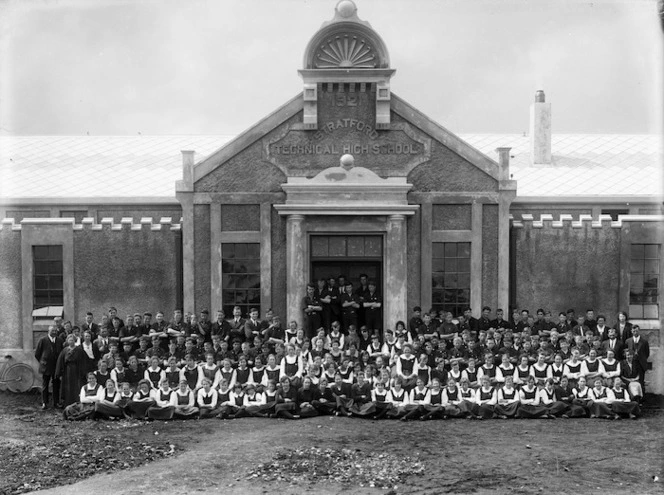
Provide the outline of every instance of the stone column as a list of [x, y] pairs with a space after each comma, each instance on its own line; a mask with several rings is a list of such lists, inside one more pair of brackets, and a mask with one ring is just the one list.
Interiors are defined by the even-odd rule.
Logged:
[[511, 199], [501, 194], [498, 207], [498, 282], [497, 307], [503, 309], [506, 315], [509, 311], [509, 298], [510, 294], [509, 289], [510, 241], [510, 228], [509, 211]]
[[194, 291], [195, 285], [195, 263], [194, 240], [194, 215], [193, 194], [180, 193], [179, 198], [182, 208], [183, 219], [182, 224], [183, 289], [183, 312], [195, 311]]
[[386, 250], [386, 279], [384, 283], [383, 306], [383, 328], [394, 328], [397, 321], [407, 321], [407, 241], [406, 216], [397, 214], [388, 216], [387, 227]]
[[287, 270], [286, 281], [287, 299], [286, 303], [287, 307], [287, 315], [286, 322], [294, 320], [298, 322], [298, 326], [302, 327], [303, 321], [303, 317], [301, 309], [301, 301], [306, 293], [305, 262], [306, 250], [304, 248], [305, 238], [303, 226], [305, 216], [294, 214], [287, 217]]
[[195, 311], [194, 293], [195, 285], [194, 216], [194, 174], [195, 152], [191, 150], [182, 150], [183, 170], [183, 180], [176, 183], [176, 198], [180, 201], [182, 208], [182, 276], [183, 312]]

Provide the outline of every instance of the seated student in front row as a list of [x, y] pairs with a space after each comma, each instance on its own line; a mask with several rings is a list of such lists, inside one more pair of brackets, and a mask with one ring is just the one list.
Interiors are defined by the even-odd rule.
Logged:
[[344, 382], [341, 374], [336, 373], [334, 377], [334, 382], [330, 387], [332, 393], [335, 397], [336, 405], [336, 416], [351, 416], [350, 408], [352, 407], [353, 403], [351, 395], [352, 395], [352, 388], [350, 384]]
[[396, 393], [395, 392], [399, 379], [395, 380], [395, 385], [391, 390], [392, 402], [395, 407], [386, 415], [389, 417], [398, 418], [403, 421], [416, 420], [428, 412], [424, 406], [430, 403], [429, 390], [425, 385], [423, 379], [418, 377], [415, 388], [406, 396], [401, 399], [399, 404], [394, 401]]
[[209, 378], [205, 377], [202, 380], [202, 388], [199, 389], [197, 395], [197, 402], [199, 410], [199, 418], [202, 419], [215, 416], [219, 413], [217, 406], [218, 400], [218, 393], [216, 389], [212, 388], [212, 382]]
[[583, 408], [584, 412], [583, 417], [587, 417], [589, 414], [589, 407], [592, 401], [590, 395], [590, 389], [587, 385], [586, 377], [582, 376], [578, 380], [577, 386], [573, 390], [574, 398], [572, 402], [573, 405]]
[[120, 384], [120, 390], [119, 392], [120, 396], [117, 405], [122, 409], [123, 413], [123, 417], [127, 417], [125, 412], [125, 406], [131, 401], [133, 397], [133, 393], [130, 385], [127, 381]]
[[219, 387], [217, 390], [218, 394], [217, 399], [217, 407], [218, 411], [217, 418], [222, 419], [233, 419], [230, 417], [236, 413], [236, 403], [233, 391], [229, 386], [228, 379], [222, 378], [220, 382]]
[[507, 375], [505, 378], [504, 386], [497, 391], [497, 403], [494, 410], [497, 417], [502, 419], [515, 418], [517, 414], [520, 401], [519, 391], [514, 387], [513, 376]]
[[476, 415], [476, 396], [477, 392], [471, 388], [468, 379], [462, 378], [458, 385], [459, 395], [459, 401], [456, 405], [461, 412], [460, 416], [468, 418], [474, 418]]
[[246, 417], [244, 416], [255, 417], [267, 417], [262, 408], [265, 404], [265, 397], [263, 393], [257, 392], [256, 387], [253, 383], [246, 384], [245, 393], [243, 399], [243, 405], [235, 414], [235, 418]]
[[475, 414], [478, 419], [491, 419], [494, 415], [494, 408], [497, 403], [497, 395], [495, 387], [491, 385], [491, 381], [489, 375], [483, 375], [481, 378], [481, 386], [477, 391], [475, 395], [477, 406]]
[[588, 407], [591, 418], [617, 419], [617, 414], [614, 414], [609, 407], [608, 398], [608, 389], [603, 384], [603, 379], [598, 375], [594, 380], [594, 386], [589, 393], [589, 397], [591, 400]]
[[95, 403], [95, 417], [105, 419], [112, 419], [124, 417], [122, 407], [118, 405], [121, 396], [116, 387], [114, 379], [108, 379], [106, 385], [103, 398]]
[[353, 414], [361, 417], [366, 416], [372, 411], [371, 396], [372, 387], [370, 383], [365, 380], [365, 373], [361, 370], [357, 375], [357, 382], [351, 386], [351, 396], [353, 403], [351, 410]]
[[[460, 409], [459, 404], [462, 400], [460, 393], [460, 388], [454, 378], [450, 377], [447, 381], [447, 386], [442, 391], [441, 405], [443, 409], [442, 413], [438, 411], [437, 413], [432, 416], [432, 419], [437, 416], [457, 418], [463, 417], [467, 414]], [[464, 377], [464, 382], [469, 390], [473, 390], [468, 388], [468, 380]]]
[[147, 411], [155, 402], [151, 394], [151, 382], [147, 379], [141, 379], [138, 384], [137, 389], [132, 399], [125, 407], [125, 413], [129, 416], [135, 419], [145, 419]]
[[432, 378], [428, 396], [428, 402], [422, 405], [424, 414], [420, 416], [419, 420], [442, 419], [446, 419], [447, 417], [444, 404], [443, 403], [444, 399], [443, 392], [439, 378]]
[[620, 377], [615, 377], [613, 387], [608, 390], [607, 395], [610, 406], [613, 413], [619, 416], [627, 416], [631, 419], [636, 419], [640, 412], [638, 403], [632, 400], [628, 391], [623, 388], [623, 383]]
[[549, 416], [547, 408], [540, 404], [540, 398], [537, 387], [535, 386], [536, 380], [535, 376], [531, 375], [527, 378], [526, 385], [521, 388], [520, 393], [520, 404], [517, 413], [517, 418], [540, 418]]
[[326, 378], [321, 378], [318, 384], [319, 396], [311, 403], [319, 415], [333, 415], [336, 409], [336, 399], [328, 385]]
[[196, 417], [199, 412], [198, 408], [195, 405], [195, 396], [186, 379], [181, 379], [178, 385], [178, 387], [171, 396], [171, 404], [174, 408], [173, 417], [180, 419], [190, 419]]
[[392, 405], [388, 397], [389, 393], [385, 386], [385, 382], [379, 381], [372, 392], [372, 403], [374, 407], [374, 412], [373, 419], [382, 419], [389, 412], [392, 407]]
[[545, 385], [539, 392], [540, 404], [546, 407], [547, 411], [547, 418], [554, 418], [559, 416], [563, 416], [567, 417], [566, 413], [569, 407], [563, 402], [558, 400], [554, 386], [554, 378], [549, 378], [545, 381]]
[[168, 379], [164, 378], [160, 383], [159, 390], [152, 390], [152, 396], [155, 402], [147, 411], [147, 418], [153, 420], [167, 420], [172, 419], [175, 408], [172, 404], [172, 400], [171, 399], [174, 392], [170, 387]]
[[584, 417], [587, 415], [584, 407], [574, 403], [575, 396], [574, 395], [574, 388], [569, 383], [568, 377], [565, 374], [561, 379], [560, 385], [554, 387], [557, 400], [566, 404], [568, 410], [561, 416], [570, 418], [579, 417]]
[[300, 410], [300, 414], [301, 418], [314, 417], [319, 414], [313, 405], [314, 401], [320, 398], [320, 392], [316, 386], [313, 383], [310, 377], [305, 376], [302, 381], [302, 386], [297, 393], [297, 400]]
[[[386, 414], [386, 417], [395, 419], [402, 418], [410, 411], [411, 399], [418, 388], [413, 389], [409, 395], [403, 388], [401, 379], [398, 376], [394, 381], [393, 385], [388, 392], [388, 399], [392, 406]], [[422, 384], [422, 379], [417, 379], [418, 386]], [[424, 396], [426, 394], [427, 389], [422, 385], [424, 389]], [[416, 410], [420, 405], [415, 405]], [[417, 396], [419, 397], [419, 391]]]
[[281, 387], [277, 392], [274, 417], [283, 417], [287, 419], [299, 419], [299, 406], [297, 400], [297, 390], [291, 384], [290, 378], [286, 376], [281, 378]]
[[89, 372], [87, 375], [87, 384], [81, 388], [79, 396], [79, 402], [69, 405], [64, 409], [63, 414], [64, 419], [73, 420], [84, 420], [92, 417], [95, 411], [95, 407], [96, 403], [104, 399], [104, 388], [97, 382], [95, 373]]

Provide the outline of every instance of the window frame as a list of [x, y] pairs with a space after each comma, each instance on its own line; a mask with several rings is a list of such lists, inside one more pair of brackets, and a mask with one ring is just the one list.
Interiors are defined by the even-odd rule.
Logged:
[[[32, 310], [50, 306], [64, 306], [64, 246], [61, 244], [51, 244], [47, 245], [32, 245], [32, 262], [33, 266], [32, 281]], [[48, 252], [45, 254], [39, 254], [44, 250]], [[47, 288], [42, 288], [45, 284]], [[38, 300], [43, 301], [38, 304]], [[57, 267], [59, 263], [59, 270]]]
[[[628, 301], [630, 318], [641, 320], [658, 320], [660, 315], [659, 300], [661, 294], [660, 288], [661, 280], [661, 244], [653, 243], [631, 243], [630, 250]], [[654, 286], [646, 280], [649, 275], [656, 276]], [[648, 247], [654, 247], [654, 253], [648, 253]], [[647, 267], [656, 261], [656, 267]], [[641, 283], [635, 285], [640, 276]], [[641, 253], [635, 252], [640, 249]], [[650, 312], [654, 309], [654, 313]]]
[[[261, 311], [262, 294], [261, 291], [261, 258], [260, 254], [261, 244], [258, 242], [222, 242], [221, 247], [221, 302], [222, 308], [227, 317], [231, 317], [232, 313], [233, 307], [238, 306], [242, 309], [242, 315], [245, 316], [249, 313], [249, 309], [255, 307]], [[242, 261], [254, 263], [257, 269], [250, 271], [237, 271], [236, 261]], [[237, 286], [237, 282], [244, 280], [249, 280], [249, 277], [256, 277], [257, 284], [250, 287]], [[237, 248], [244, 249], [245, 254], [240, 257], [235, 257]], [[233, 257], [228, 257], [228, 249], [232, 246], [233, 252]], [[235, 280], [236, 283], [234, 287], [229, 287], [229, 280]], [[237, 302], [238, 295], [243, 295], [244, 302]], [[233, 302], [228, 302], [227, 296], [232, 293]], [[250, 303], [250, 296], [252, 292], [255, 296]], [[250, 251], [253, 251], [252, 255], [249, 256]], [[233, 270], [229, 269], [232, 264]]]
[[[463, 313], [463, 309], [470, 306], [472, 283], [471, 271], [472, 255], [472, 244], [469, 240], [460, 242], [432, 242], [431, 289], [431, 307], [438, 311], [452, 312], [455, 317]], [[445, 297], [454, 291], [454, 302], [446, 302]], [[442, 277], [441, 286], [437, 284], [438, 277]], [[459, 280], [464, 276], [464, 284]], [[466, 253], [461, 256], [462, 248]], [[454, 256], [450, 256], [454, 247]], [[461, 297], [465, 291], [467, 297]], [[460, 261], [464, 259], [462, 267]], [[437, 252], [442, 256], [436, 256]]]

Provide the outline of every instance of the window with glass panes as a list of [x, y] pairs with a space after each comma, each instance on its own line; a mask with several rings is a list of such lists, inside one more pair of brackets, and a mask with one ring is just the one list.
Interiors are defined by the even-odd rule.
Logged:
[[260, 243], [222, 243], [222, 303], [225, 314], [230, 318], [234, 306], [239, 306], [242, 310], [243, 317], [247, 315], [251, 307], [256, 307], [260, 309]]
[[631, 244], [630, 276], [630, 288], [629, 317], [635, 319], [655, 319], [659, 318], [658, 302], [659, 292], [660, 264], [660, 244]]
[[33, 310], [47, 306], [63, 306], [63, 245], [42, 245], [42, 246], [32, 246], [33, 256]]
[[433, 244], [432, 269], [432, 306], [435, 310], [452, 312], [456, 316], [463, 313], [463, 309], [470, 305], [470, 243], [466, 242], [459, 243], [437, 242]]

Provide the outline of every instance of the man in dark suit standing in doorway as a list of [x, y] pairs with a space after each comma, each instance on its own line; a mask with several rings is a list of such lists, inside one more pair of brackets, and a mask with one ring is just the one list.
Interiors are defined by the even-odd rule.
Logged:
[[42, 410], [47, 409], [49, 401], [49, 386], [52, 381], [53, 388], [53, 404], [56, 408], [60, 401], [60, 381], [59, 377], [55, 376], [56, 363], [59, 355], [63, 348], [63, 341], [58, 335], [58, 331], [55, 325], [49, 326], [48, 335], [41, 338], [38, 343], [35, 352], [35, 357], [39, 363], [39, 371], [42, 375]]

